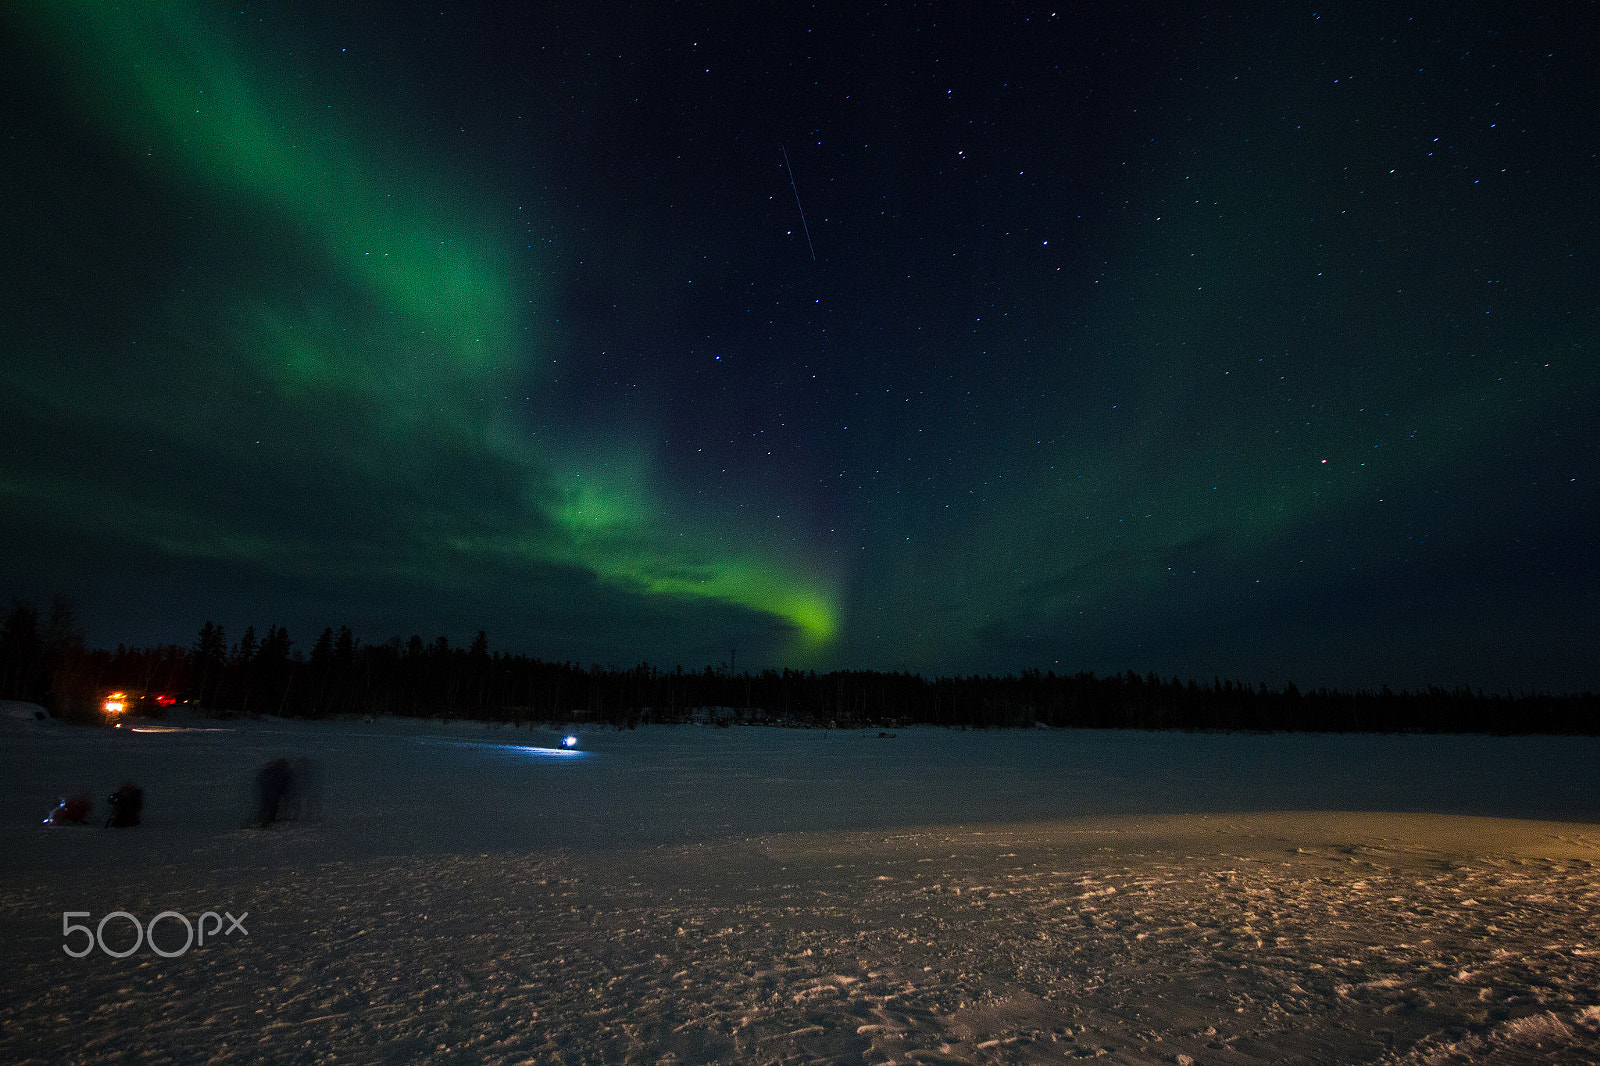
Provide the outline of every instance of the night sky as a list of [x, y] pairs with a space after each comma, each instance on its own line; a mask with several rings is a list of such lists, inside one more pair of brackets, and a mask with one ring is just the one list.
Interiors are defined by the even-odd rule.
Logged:
[[1480, 686], [1495, 692], [1600, 690], [1600, 37], [1597, 5], [1093, 4], [776, 5], [39, 3], [0, 13], [0, 235], [0, 597], [73, 597], [94, 644], [191, 642], [201, 622], [286, 626], [302, 651], [330, 624], [367, 638], [488, 634], [493, 649], [607, 664], [787, 666], [951, 673], [1096, 670], [1348, 687]]

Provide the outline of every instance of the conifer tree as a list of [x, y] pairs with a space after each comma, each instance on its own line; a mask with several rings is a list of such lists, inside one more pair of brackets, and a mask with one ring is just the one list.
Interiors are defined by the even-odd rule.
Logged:
[[215, 707], [217, 693], [221, 683], [221, 674], [227, 648], [226, 635], [223, 627], [208, 620], [201, 627], [194, 649], [194, 669], [197, 679], [196, 699], [203, 708]]

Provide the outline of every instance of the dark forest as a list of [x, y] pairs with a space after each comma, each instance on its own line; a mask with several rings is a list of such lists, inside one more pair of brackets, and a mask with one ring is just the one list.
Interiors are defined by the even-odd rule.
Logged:
[[492, 651], [482, 631], [466, 646], [414, 636], [366, 644], [347, 627], [325, 629], [304, 653], [282, 627], [248, 628], [231, 644], [223, 627], [207, 621], [192, 646], [88, 649], [70, 603], [59, 597], [47, 612], [19, 601], [0, 626], [0, 698], [33, 701], [67, 721], [96, 722], [106, 693], [125, 691], [135, 714], [161, 715], [178, 706], [219, 717], [271, 715], [306, 718], [387, 715], [476, 719], [517, 723], [588, 723], [630, 728], [642, 723], [768, 724], [813, 727], [890, 727], [922, 723], [957, 728], [1126, 728], [1156, 730], [1213, 730], [1600, 734], [1600, 695], [1490, 694], [1459, 687], [1396, 692], [1280, 689], [1234, 680], [1197, 681], [1128, 672], [1118, 675], [1025, 671], [1020, 675], [927, 678], [906, 672], [774, 670], [735, 672], [729, 663], [695, 669], [589, 666]]

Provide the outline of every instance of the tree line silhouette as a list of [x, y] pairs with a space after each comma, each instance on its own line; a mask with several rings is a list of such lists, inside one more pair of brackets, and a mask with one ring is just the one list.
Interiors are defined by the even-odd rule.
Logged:
[[465, 646], [416, 636], [364, 644], [348, 627], [326, 628], [305, 652], [276, 624], [260, 635], [250, 626], [231, 644], [223, 627], [207, 620], [193, 644], [89, 650], [70, 603], [58, 596], [47, 613], [18, 601], [0, 626], [0, 698], [39, 702], [64, 719], [94, 722], [107, 691], [126, 691], [141, 713], [160, 713], [165, 699], [189, 704], [214, 715], [309, 717], [392, 715], [536, 723], [600, 722], [616, 726], [687, 721], [853, 727], [929, 724], [960, 728], [1051, 727], [1342, 732], [1432, 732], [1600, 734], [1600, 695], [1487, 694], [1461, 687], [1402, 692], [1277, 689], [1220, 679], [1205, 683], [1129, 673], [1118, 675], [1024, 671], [1020, 675], [925, 678], [911, 673], [845, 670], [822, 673], [789, 669], [735, 673], [726, 666], [664, 670], [645, 663], [621, 670], [491, 651], [484, 631]]

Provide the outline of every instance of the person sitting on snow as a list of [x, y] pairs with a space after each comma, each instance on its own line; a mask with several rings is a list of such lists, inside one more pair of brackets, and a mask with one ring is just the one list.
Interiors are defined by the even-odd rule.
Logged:
[[86, 795], [80, 794], [72, 797], [61, 797], [57, 805], [44, 820], [45, 825], [53, 826], [80, 825], [86, 820], [92, 809], [92, 800]]
[[111, 828], [135, 827], [139, 825], [143, 799], [143, 790], [130, 780], [122, 784], [118, 790], [109, 797], [112, 812], [106, 823], [106, 827]]

